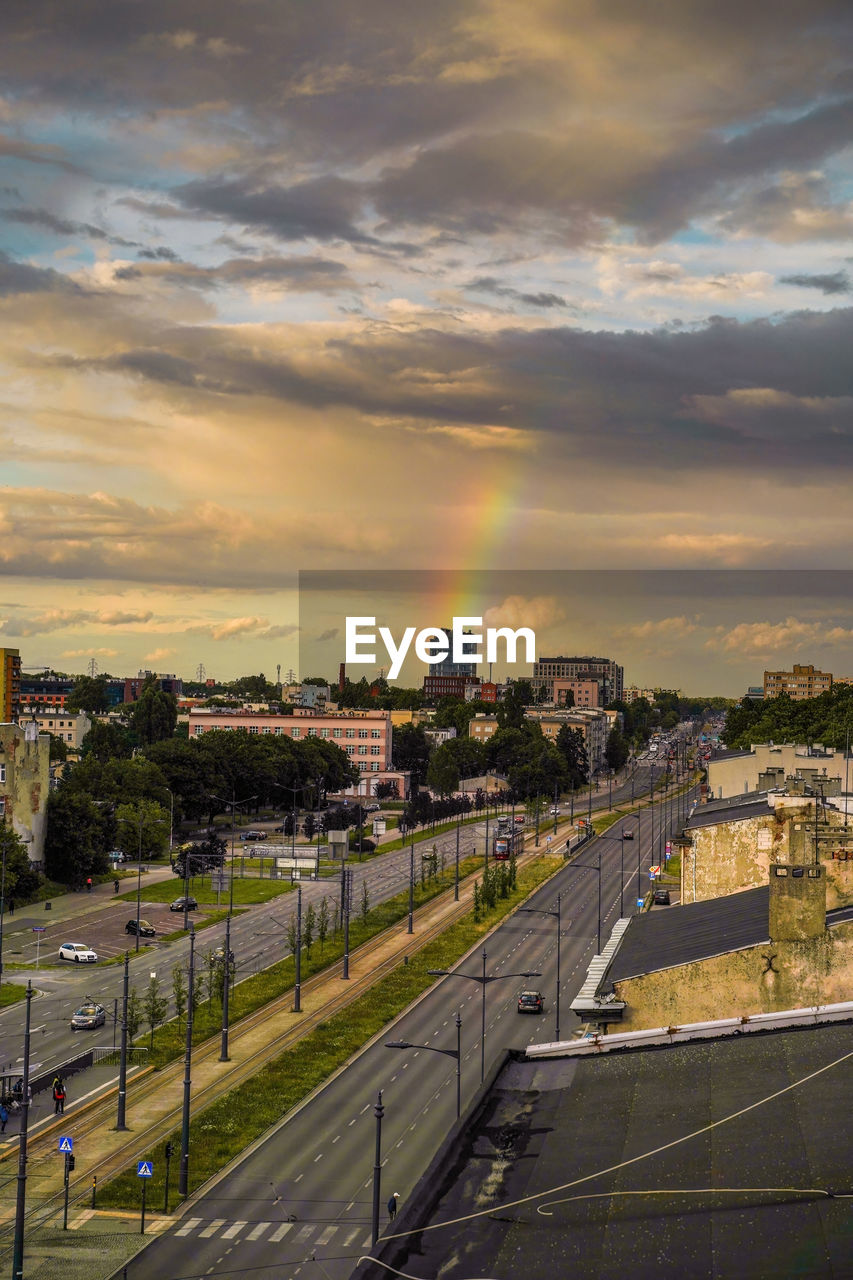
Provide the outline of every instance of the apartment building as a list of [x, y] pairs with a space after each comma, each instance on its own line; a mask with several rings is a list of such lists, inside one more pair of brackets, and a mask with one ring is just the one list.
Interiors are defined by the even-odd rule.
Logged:
[[20, 654], [18, 649], [0, 647], [0, 721], [10, 722], [17, 718], [20, 701], [21, 664]]
[[[580, 708], [561, 711], [543, 708], [528, 708], [525, 715], [539, 724], [544, 737], [554, 740], [564, 725], [581, 732], [592, 772], [602, 767], [604, 760], [604, 753], [608, 735], [618, 713], [608, 713], [596, 708]], [[469, 721], [468, 736], [482, 742], [487, 742], [499, 728], [497, 716], [479, 712]]]
[[600, 683], [600, 705], [622, 699], [624, 686], [624, 669], [611, 659], [598, 657], [541, 657], [535, 662], [531, 680], [535, 688], [545, 685], [548, 700], [554, 703], [554, 681], [558, 679], [565, 680], [594, 680]]
[[79, 753], [83, 741], [93, 722], [85, 712], [73, 713], [64, 711], [61, 707], [36, 707], [28, 711], [22, 711], [20, 719], [21, 726], [34, 723], [39, 733], [51, 733], [66, 743], [69, 754], [74, 755]]
[[802, 665], [794, 664], [792, 671], [765, 671], [763, 680], [764, 698], [773, 698], [784, 693], [794, 700], [804, 700], [813, 698], [831, 690], [833, 681], [832, 674], [816, 670], [813, 665]]

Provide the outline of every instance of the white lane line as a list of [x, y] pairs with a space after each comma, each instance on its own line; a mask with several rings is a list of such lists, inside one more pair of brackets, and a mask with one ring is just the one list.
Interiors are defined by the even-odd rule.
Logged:
[[176, 1236], [184, 1236], [189, 1235], [202, 1220], [200, 1217], [192, 1217], [187, 1220], [175, 1233]]
[[225, 1225], [226, 1219], [217, 1219], [210, 1222], [208, 1226], [198, 1233], [201, 1238], [208, 1238], [212, 1236], [224, 1225]]
[[348, 1123], [348, 1127], [350, 1127], [357, 1122], [357, 1118], [358, 1117], [354, 1118], [349, 1122]]
[[358, 1235], [361, 1229], [357, 1227], [349, 1232], [344, 1238], [342, 1243], [344, 1247], [348, 1247], [355, 1239]]
[[316, 1224], [311, 1223], [304, 1226], [298, 1230], [294, 1238], [294, 1242], [304, 1242], [313, 1234]]
[[325, 1230], [321, 1233], [316, 1242], [317, 1245], [326, 1245], [334, 1235], [337, 1229], [335, 1225], [332, 1225], [325, 1228]]
[[298, 1183], [303, 1177], [305, 1175], [301, 1174], [294, 1179], [294, 1183]]
[[338, 1135], [334, 1137], [332, 1141], [332, 1145], [333, 1145], [339, 1141], [340, 1137], [340, 1135]]
[[313, 1162], [316, 1163], [323, 1158], [323, 1153], [321, 1152], [315, 1157]]
[[248, 1234], [244, 1239], [247, 1241], [253, 1241], [260, 1238], [272, 1224], [268, 1222], [260, 1222]]
[[293, 1228], [293, 1224], [288, 1222], [281, 1225], [271, 1235], [268, 1242], [278, 1242]]
[[222, 1233], [222, 1239], [232, 1239], [247, 1225], [247, 1221], [243, 1220], [234, 1223]]

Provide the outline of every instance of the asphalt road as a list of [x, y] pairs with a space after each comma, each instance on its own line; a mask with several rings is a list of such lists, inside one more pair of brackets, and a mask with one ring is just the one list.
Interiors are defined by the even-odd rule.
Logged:
[[[303, 1275], [318, 1280], [345, 1280], [370, 1246], [376, 1091], [383, 1090], [381, 1226], [387, 1223], [386, 1201], [394, 1190], [406, 1199], [456, 1116], [456, 1061], [432, 1050], [454, 1048], [456, 1010], [462, 1017], [462, 1107], [469, 1103], [480, 1083], [482, 984], [456, 975], [438, 980], [422, 999], [294, 1116], [265, 1139], [236, 1169], [195, 1202], [190, 1212], [127, 1266], [127, 1280], [183, 1280], [206, 1276], [272, 1280]], [[556, 987], [556, 921], [548, 915], [515, 914], [486, 940], [488, 983], [486, 987], [486, 1071], [509, 1048], [553, 1040]], [[573, 1031], [569, 1003], [581, 985], [598, 940], [598, 872], [569, 864], [527, 905], [553, 912], [558, 891], [562, 896], [561, 984], [562, 1038]], [[624, 901], [628, 911], [633, 901], [639, 856], [642, 878], [669, 826], [655, 808], [639, 817], [639, 838], [623, 843], [634, 855], [623, 864], [622, 838], [604, 837], [585, 845], [579, 861], [597, 866], [601, 857], [601, 936], [604, 943]], [[545, 994], [546, 1008], [542, 1017], [517, 1015], [518, 991], [534, 985]], [[482, 975], [481, 948], [458, 968], [463, 974]], [[384, 1043], [399, 1038], [427, 1048], [388, 1050]], [[511, 976], [526, 970], [540, 970], [540, 979]]]

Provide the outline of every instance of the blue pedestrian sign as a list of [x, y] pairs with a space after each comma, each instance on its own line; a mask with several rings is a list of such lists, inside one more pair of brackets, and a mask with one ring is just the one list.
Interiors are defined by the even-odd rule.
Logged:
[[59, 1153], [64, 1153], [71, 1154], [73, 1151], [73, 1139], [69, 1136], [60, 1136], [58, 1144], [58, 1149]]
[[153, 1177], [153, 1163], [149, 1161], [138, 1161], [137, 1168], [137, 1177], [148, 1178]]

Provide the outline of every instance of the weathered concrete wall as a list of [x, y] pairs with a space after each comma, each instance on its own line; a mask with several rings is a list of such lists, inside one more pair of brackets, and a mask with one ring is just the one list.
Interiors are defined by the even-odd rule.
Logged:
[[615, 983], [616, 999], [627, 1002], [620, 1029], [637, 1030], [850, 1000], [853, 989], [853, 922], [845, 922], [815, 938], [803, 941], [773, 941], [742, 951]]
[[793, 744], [774, 746], [767, 744], [756, 744], [751, 755], [742, 755], [710, 761], [708, 765], [709, 794], [712, 799], [729, 797], [757, 790], [759, 774], [768, 769], [782, 769], [785, 776], [792, 775], [799, 769], [805, 770], [814, 769], [818, 776], [844, 776], [844, 752], [831, 750], [820, 756], [810, 756], [805, 746]]
[[46, 828], [46, 810], [49, 787], [49, 753], [50, 739], [48, 734], [26, 733], [18, 724], [0, 724], [0, 761], [6, 766], [6, 781], [0, 788], [0, 792], [5, 798], [6, 820], [27, 845], [30, 861], [39, 866], [43, 865]]
[[772, 939], [782, 941], [796, 941], [820, 937], [826, 929], [826, 883], [822, 868], [814, 865], [785, 865], [777, 864], [770, 869], [769, 886], [769, 931]]

